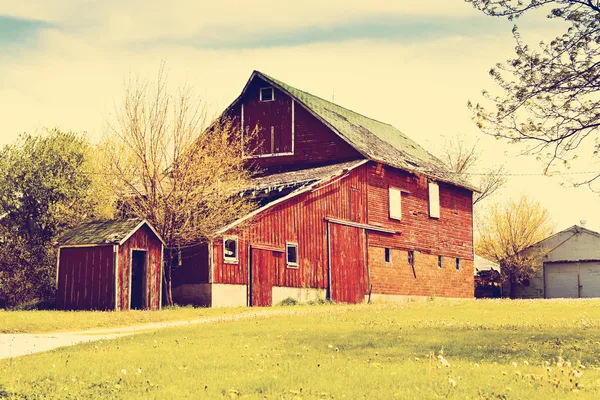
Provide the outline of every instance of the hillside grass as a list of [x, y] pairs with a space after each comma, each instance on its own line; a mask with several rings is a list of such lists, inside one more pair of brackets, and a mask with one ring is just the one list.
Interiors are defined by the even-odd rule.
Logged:
[[109, 341], [90, 343], [10, 360], [0, 360], [0, 397], [20, 399], [52, 398], [61, 399], [90, 398], [178, 398], [319, 399], [396, 398], [408, 399], [465, 398], [498, 399], [600, 398], [600, 300], [470, 301], [437, 301], [392, 305], [372, 305], [315, 307], [315, 314], [280, 317], [239, 322], [167, 329]]

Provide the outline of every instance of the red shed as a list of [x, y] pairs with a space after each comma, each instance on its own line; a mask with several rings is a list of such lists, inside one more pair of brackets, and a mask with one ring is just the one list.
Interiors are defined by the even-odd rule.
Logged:
[[[255, 70], [239, 96], [224, 112], [243, 133], [256, 131], [258, 137], [244, 149], [243, 156], [248, 166], [256, 166], [260, 172], [254, 176], [249, 187], [241, 193], [257, 202], [257, 210], [218, 230], [208, 243], [182, 250], [181, 265], [173, 271], [174, 300], [178, 302], [217, 306], [242, 305], [269, 306], [289, 297], [302, 301], [325, 297], [340, 302], [356, 303], [370, 299], [395, 301], [432, 296], [464, 298], [473, 297], [473, 229], [472, 194], [476, 189], [452, 172], [436, 157], [391, 125], [368, 117], [298, 89]], [[244, 146], [244, 141], [231, 145]]]
[[62, 310], [105, 310], [160, 309], [162, 300], [162, 275], [164, 243], [159, 234], [146, 220], [138, 219], [88, 222], [80, 225], [69, 231], [60, 238], [57, 260], [57, 278], [56, 307]]

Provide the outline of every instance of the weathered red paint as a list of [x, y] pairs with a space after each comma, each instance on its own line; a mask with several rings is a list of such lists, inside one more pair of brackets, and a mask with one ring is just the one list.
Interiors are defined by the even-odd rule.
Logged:
[[[298, 268], [288, 268], [284, 262], [266, 265], [273, 277], [273, 286], [328, 288], [328, 282], [326, 217], [330, 217], [364, 223], [366, 216], [366, 167], [357, 167], [345, 176], [312, 191], [301, 194], [271, 208], [260, 214], [249, 224], [241, 229], [236, 229], [230, 233], [239, 235], [239, 263], [231, 264], [223, 262], [222, 237], [213, 241], [213, 283], [248, 284], [248, 249], [251, 244], [266, 245], [285, 250], [286, 242], [298, 242], [298, 254], [299, 264]], [[355, 207], [360, 207], [360, 212], [352, 212], [348, 206], [351, 196], [362, 199]]]
[[[293, 155], [249, 159], [248, 164], [264, 169], [275, 167], [282, 167], [286, 168], [338, 162], [362, 158], [361, 154], [323, 124], [301, 105], [296, 102], [294, 106], [294, 148]], [[292, 99], [275, 88], [275, 101], [269, 102], [261, 102], [259, 95], [260, 88], [271, 85], [256, 76], [249, 86], [244, 96], [230, 108], [230, 116], [234, 118], [235, 122], [241, 124], [241, 104], [244, 109], [244, 125], [247, 132], [252, 132], [257, 128], [257, 137], [250, 145], [250, 149], [258, 147], [254, 154], [265, 154], [271, 152], [271, 125], [274, 129], [274, 137], [275, 141], [273, 147], [276, 153], [287, 153], [292, 151]]]
[[109, 310], [114, 308], [114, 254], [112, 245], [105, 246], [60, 248], [59, 262], [60, 266], [59, 270], [56, 303], [57, 308], [63, 310], [82, 310], [86, 309], [97, 310]]
[[[160, 309], [160, 297], [162, 265], [162, 243], [146, 225], [140, 228], [120, 246], [107, 245], [95, 246], [63, 247], [59, 249], [58, 274], [56, 301], [57, 308], [63, 310], [129, 310], [130, 300], [131, 250], [146, 250], [147, 255], [145, 289], [145, 308], [150, 309]], [[115, 246], [117, 251], [116, 255], [117, 265], [117, 279], [115, 279]]]
[[272, 306], [272, 290], [275, 279], [275, 271], [280, 270], [282, 265], [285, 261], [283, 252], [275, 251], [252, 247], [251, 250], [251, 295], [251, 306]]
[[330, 260], [331, 276], [331, 300], [344, 303], [357, 303], [362, 302], [367, 291], [367, 285], [366, 234], [364, 229], [332, 223], [329, 223]]
[[147, 259], [145, 304], [147, 309], [156, 309], [160, 308], [159, 302], [160, 296], [160, 285], [162, 266], [161, 252], [162, 248], [162, 244], [160, 241], [148, 227], [144, 225], [133, 234], [118, 250], [118, 271], [119, 287], [117, 308], [120, 310], [126, 310], [130, 309], [130, 288], [131, 266], [131, 255], [132, 250], [143, 250], [147, 251]]

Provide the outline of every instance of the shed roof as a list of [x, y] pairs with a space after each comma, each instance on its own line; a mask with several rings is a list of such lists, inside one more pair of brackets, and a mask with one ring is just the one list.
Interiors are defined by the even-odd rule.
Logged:
[[391, 125], [365, 116], [311, 94], [298, 89], [258, 71], [254, 71], [249, 82], [256, 76], [272, 84], [289, 95], [301, 104], [310, 112], [327, 125], [366, 158], [412, 172], [418, 172], [438, 180], [447, 182], [474, 191], [479, 191], [467, 181], [449, 170], [443, 162]]
[[68, 231], [59, 238], [58, 244], [63, 247], [87, 245], [110, 244], [122, 244], [136, 231], [144, 225], [147, 225], [159, 239], [164, 244], [163, 240], [153, 227], [144, 219], [138, 218], [102, 221], [95, 221], [83, 223], [75, 227]]
[[502, 271], [501, 270], [499, 264], [498, 264], [480, 256], [476, 254], [475, 253], [474, 260], [474, 272], [477, 276], [477, 272], [482, 271], [494, 270], [498, 272]]

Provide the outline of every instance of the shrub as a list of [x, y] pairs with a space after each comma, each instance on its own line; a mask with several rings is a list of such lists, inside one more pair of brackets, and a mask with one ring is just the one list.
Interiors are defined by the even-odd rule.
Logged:
[[279, 305], [284, 306], [293, 306], [298, 305], [298, 301], [294, 298], [290, 297], [287, 297], [280, 302]]

